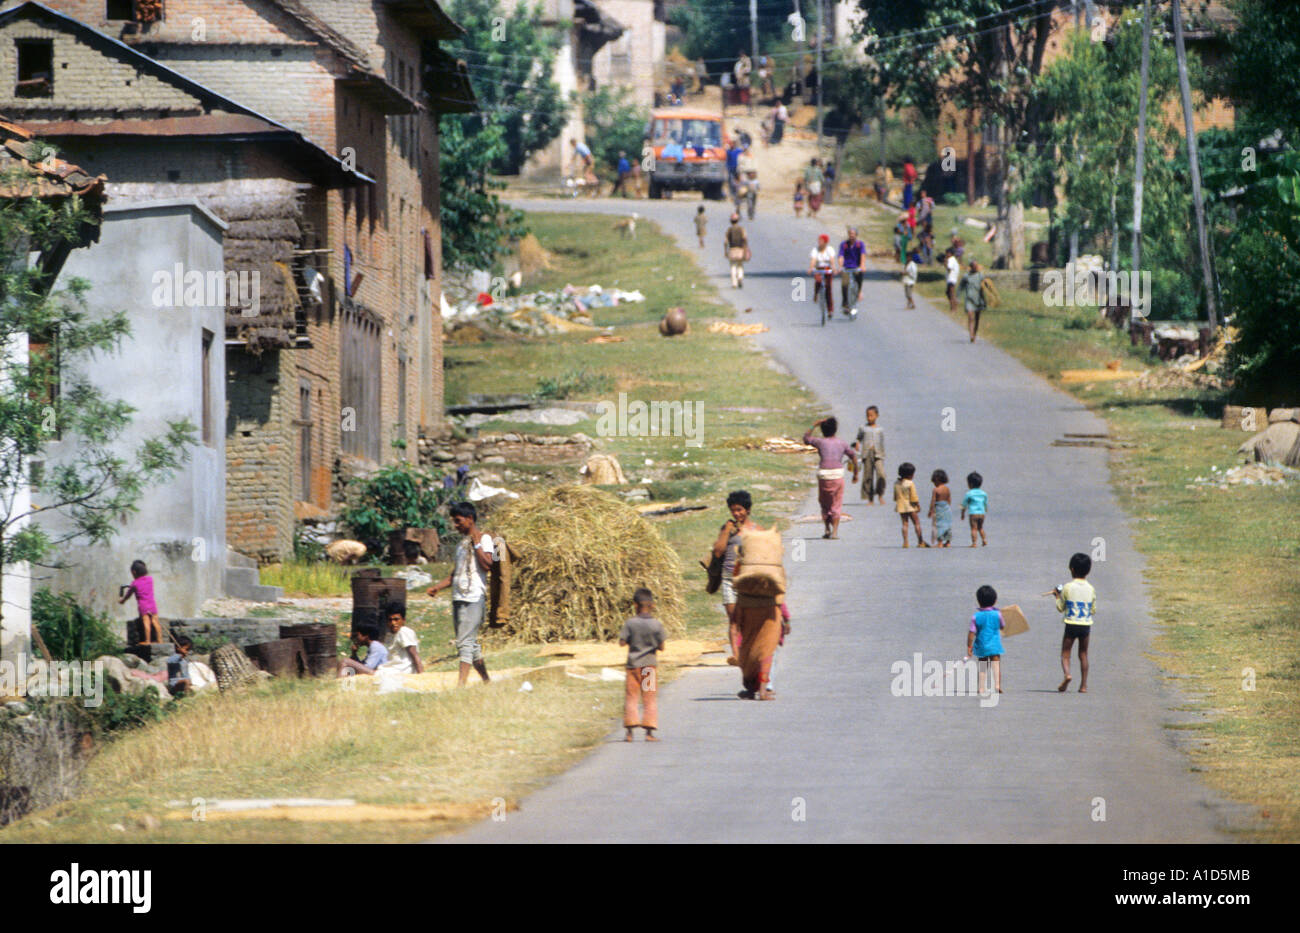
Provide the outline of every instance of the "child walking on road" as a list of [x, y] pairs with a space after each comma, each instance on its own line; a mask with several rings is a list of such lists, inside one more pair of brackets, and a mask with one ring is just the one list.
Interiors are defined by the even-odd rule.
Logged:
[[934, 543], [938, 547], [947, 548], [951, 545], [952, 532], [951, 495], [948, 485], [948, 476], [944, 470], [938, 469], [932, 472], [931, 480], [933, 488], [928, 513], [932, 520]]
[[654, 733], [657, 728], [657, 655], [666, 642], [666, 633], [662, 624], [654, 615], [654, 596], [647, 588], [638, 588], [633, 596], [637, 614], [625, 622], [619, 636], [619, 644], [628, 646], [625, 698], [624, 724], [626, 731], [625, 742], [633, 742], [634, 730], [639, 726], [645, 729], [647, 741], [659, 741]]
[[1061, 649], [1061, 662], [1064, 678], [1058, 688], [1058, 692], [1065, 692], [1072, 678], [1070, 673], [1071, 651], [1073, 644], [1077, 639], [1081, 680], [1079, 693], [1087, 692], [1087, 679], [1089, 668], [1088, 650], [1095, 609], [1096, 597], [1095, 590], [1086, 578], [1090, 572], [1092, 562], [1088, 554], [1076, 553], [1070, 558], [1069, 567], [1072, 578], [1069, 582], [1054, 589], [1057, 609], [1063, 613], [1063, 621], [1065, 626]]
[[920, 513], [919, 498], [913, 479], [916, 467], [908, 461], [899, 466], [899, 477], [894, 486], [894, 495], [897, 511], [900, 515], [904, 549], [909, 546], [908, 526], [910, 522], [915, 525], [918, 547], [929, 547], [923, 535], [919, 517]]
[[982, 476], [977, 472], [972, 472], [967, 476], [968, 490], [961, 507], [961, 518], [965, 519], [968, 512], [971, 532], [971, 547], [977, 547], [977, 538], [986, 547], [987, 541], [984, 530], [984, 522], [987, 510], [987, 494], [982, 488]]
[[707, 224], [707, 218], [705, 206], [701, 205], [698, 209], [694, 219], [695, 228], [696, 230], [700, 249], [705, 247], [705, 239]]
[[[976, 658], [979, 664], [979, 693], [982, 698], [993, 690], [1002, 694], [1000, 659], [1003, 652], [1001, 634], [1004, 624], [1000, 610], [996, 608], [997, 594], [993, 587], [984, 584], [976, 592], [978, 610], [972, 617], [967, 637], [967, 656]], [[990, 668], [993, 684], [989, 685]]]
[[883, 496], [886, 486], [886, 479], [883, 465], [885, 449], [883, 434], [883, 428], [878, 425], [879, 411], [878, 406], [872, 405], [865, 410], [866, 424], [860, 427], [853, 447], [860, 459], [862, 470], [861, 495], [867, 502], [875, 504], [877, 499], [883, 505]]

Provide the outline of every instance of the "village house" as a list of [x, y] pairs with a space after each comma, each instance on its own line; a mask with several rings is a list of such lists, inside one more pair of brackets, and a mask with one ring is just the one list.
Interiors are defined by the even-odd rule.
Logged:
[[623, 27], [620, 35], [597, 50], [592, 57], [591, 74], [596, 85], [627, 88], [630, 101], [645, 107], [653, 106], [656, 91], [664, 91], [666, 81], [663, 65], [666, 52], [664, 3], [660, 0], [593, 0], [601, 12]]
[[[133, 79], [86, 84], [75, 113], [44, 113], [27, 98], [27, 122], [57, 122], [69, 142], [77, 126], [111, 123], [97, 152], [117, 196], [152, 199], [192, 194], [228, 223], [225, 269], [263, 272], [257, 311], [228, 297], [225, 333], [228, 405], [225, 419], [227, 540], [234, 550], [267, 562], [292, 556], [295, 520], [328, 515], [349, 476], [407, 456], [422, 433], [441, 428], [440, 230], [438, 221], [437, 114], [473, 109], [466, 71], [437, 47], [461, 32], [431, 0], [171, 0], [159, 3], [54, 0], [48, 5], [113, 42], [113, 55], [135, 52], [131, 66], [149, 74], [144, 60], [182, 77], [210, 96], [196, 109], [192, 100], [163, 107], [153, 95], [132, 100]], [[157, 136], [189, 141], [186, 158], [163, 159]], [[142, 140], [130, 170], [120, 145], [133, 129]], [[69, 63], [55, 55], [52, 65], [55, 96]], [[262, 121], [261, 134], [229, 120]], [[221, 195], [193, 188], [203, 181], [218, 186]], [[261, 145], [230, 148], [252, 135]]]

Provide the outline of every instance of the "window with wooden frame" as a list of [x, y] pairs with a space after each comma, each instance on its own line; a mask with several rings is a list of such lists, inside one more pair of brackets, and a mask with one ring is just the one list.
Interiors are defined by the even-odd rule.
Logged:
[[17, 71], [14, 95], [21, 98], [53, 97], [53, 40], [47, 39], [15, 39]]

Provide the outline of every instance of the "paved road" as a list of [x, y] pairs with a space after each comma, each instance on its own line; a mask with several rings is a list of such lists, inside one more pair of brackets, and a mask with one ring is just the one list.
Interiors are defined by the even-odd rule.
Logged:
[[[730, 290], [720, 246], [697, 250], [690, 218], [698, 200], [636, 204], [692, 252], [728, 296], [773, 328], [758, 339], [853, 431], [869, 402], [881, 406], [890, 481], [903, 458], [915, 462], [925, 503], [930, 471], [943, 466], [959, 501], [968, 471], [981, 471], [990, 500], [987, 549], [901, 550], [898, 518], [886, 507], [868, 507], [850, 490], [840, 542], [821, 541], [820, 526], [796, 525], [790, 537], [805, 539], [806, 561], [788, 563], [794, 634], [775, 662], [776, 703], [739, 701], [735, 669], [690, 672], [665, 689], [661, 698], [662, 744], [624, 744], [616, 728], [607, 744], [546, 788], [523, 800], [519, 812], [454, 837], [460, 841], [794, 842], [799, 841], [1054, 841], [1059, 842], [1216, 841], [1231, 812], [1195, 779], [1164, 727], [1178, 702], [1145, 656], [1152, 634], [1140, 560], [1108, 481], [1104, 451], [1050, 446], [1063, 432], [1104, 432], [1104, 423], [987, 342], [969, 345], [963, 329], [924, 303], [907, 312], [891, 268], [866, 284], [860, 320], [817, 326], [812, 305], [790, 302], [790, 278], [801, 271], [820, 224], [783, 215], [748, 224], [755, 257], [742, 293]], [[1008, 641], [1001, 703], [984, 709], [974, 697], [900, 697], [890, 693], [894, 662], [960, 658], [977, 586], [995, 585], [1002, 603], [1026, 606], [1033, 630]], [[1104, 538], [1106, 558], [1092, 572], [1100, 600], [1088, 694], [1058, 694], [1060, 621], [1040, 593], [1066, 579], [1069, 554], [1090, 550]], [[530, 209], [630, 210], [626, 204], [524, 203]], [[711, 205], [710, 239], [720, 240], [728, 210]], [[954, 545], [968, 545], [966, 528], [955, 522]], [[811, 494], [802, 511], [817, 510]]]

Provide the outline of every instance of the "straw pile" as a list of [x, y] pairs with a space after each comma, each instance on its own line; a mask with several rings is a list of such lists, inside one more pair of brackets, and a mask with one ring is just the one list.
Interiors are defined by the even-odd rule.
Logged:
[[656, 614], [671, 635], [682, 633], [683, 607], [680, 560], [657, 529], [617, 497], [591, 487], [570, 485], [536, 492], [509, 504], [493, 515], [492, 533], [503, 535], [518, 555], [512, 583], [512, 609], [507, 633], [531, 642], [616, 639], [624, 621], [634, 613], [632, 597], [636, 587], [648, 587], [656, 596]]

